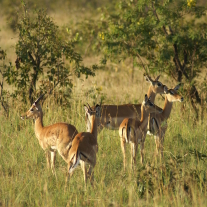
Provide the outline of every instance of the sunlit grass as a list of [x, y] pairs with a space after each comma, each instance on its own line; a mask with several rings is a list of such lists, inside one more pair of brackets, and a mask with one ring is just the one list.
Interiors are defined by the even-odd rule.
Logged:
[[[65, 185], [66, 171], [67, 164], [58, 155], [56, 165], [57, 180], [46, 167], [46, 161], [44, 153], [35, 136], [34, 129], [34, 124], [32, 120], [21, 121], [19, 117], [20, 112], [16, 112], [15, 108], [10, 111], [10, 115], [8, 119], [3, 116], [0, 117], [1, 121], [0, 140], [0, 203], [4, 206], [92, 206], [135, 206], [139, 205], [148, 206], [206, 206], [207, 182], [206, 177], [207, 168], [205, 155], [207, 155], [206, 132], [206, 123], [194, 125], [191, 120], [187, 121], [185, 115], [180, 116], [179, 109], [179, 103], [174, 105], [173, 112], [169, 120], [169, 126], [165, 137], [164, 148], [164, 159], [160, 162], [159, 156], [155, 156], [155, 143], [153, 137], [147, 136], [145, 146], [145, 161], [143, 167], [140, 163], [140, 153], [138, 149], [137, 162], [134, 171], [131, 171], [130, 157], [130, 148], [127, 144], [127, 168], [125, 173], [123, 169], [123, 159], [118, 132], [105, 129], [98, 135], [99, 150], [97, 157], [97, 163], [94, 172], [95, 177], [94, 188], [88, 183], [86, 190], [84, 186], [83, 173], [78, 167], [67, 185]], [[71, 99], [71, 108], [63, 110], [60, 106], [55, 105], [50, 101], [46, 102], [43, 107], [44, 115], [44, 124], [47, 125], [58, 122], [63, 121], [74, 124], [79, 131], [84, 131], [85, 127], [83, 105], [86, 102], [92, 103], [92, 100], [78, 99]]]

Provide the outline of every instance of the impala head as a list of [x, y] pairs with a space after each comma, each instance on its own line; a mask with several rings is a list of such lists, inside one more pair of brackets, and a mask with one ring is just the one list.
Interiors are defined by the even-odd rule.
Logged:
[[97, 105], [94, 107], [92, 109], [88, 103], [88, 106], [84, 105], [85, 113], [86, 128], [87, 132], [90, 132], [91, 130], [92, 121], [93, 123], [95, 119], [97, 116], [99, 119], [101, 112], [100, 114], [101, 106], [99, 105]]
[[166, 95], [169, 102], [173, 102], [177, 101], [182, 102], [184, 99], [182, 96], [177, 93], [179, 92], [177, 92], [181, 84], [178, 84], [178, 85], [173, 88], [174, 89], [168, 89], [165, 85], [165, 89], [164, 91]]
[[26, 119], [30, 118], [35, 119], [41, 116], [42, 114], [42, 109], [39, 103], [39, 101], [43, 98], [44, 94], [42, 94], [32, 105], [28, 111], [22, 115], [21, 114], [21, 118], [23, 121], [26, 117]]
[[145, 111], [149, 112], [150, 113], [162, 113], [163, 111], [163, 109], [159, 107], [150, 101], [150, 96], [149, 99], [146, 93], [145, 95], [145, 99], [142, 103], [143, 108], [144, 106]]
[[159, 81], [158, 81], [160, 77], [160, 75], [156, 77], [154, 81], [150, 76], [149, 76], [145, 74], [144, 75], [144, 76], [146, 80], [147, 81], [151, 83], [152, 89], [154, 93], [164, 94], [164, 89], [165, 85], [164, 85]]

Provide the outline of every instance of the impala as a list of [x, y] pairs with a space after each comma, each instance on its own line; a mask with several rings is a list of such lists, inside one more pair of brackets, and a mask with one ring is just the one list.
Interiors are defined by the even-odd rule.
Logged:
[[124, 170], [125, 168], [125, 158], [126, 160], [125, 151], [125, 144], [130, 142], [131, 146], [131, 160], [132, 168], [135, 163], [136, 155], [138, 144], [140, 144], [141, 154], [141, 163], [143, 163], [144, 157], [144, 144], [146, 136], [147, 131], [148, 119], [149, 113], [161, 113], [162, 109], [155, 105], [151, 102], [147, 95], [145, 95], [145, 100], [142, 102], [141, 107], [141, 118], [139, 122], [137, 119], [131, 118], [125, 118], [122, 122], [119, 128], [119, 133], [121, 140], [121, 145], [123, 154], [123, 158]]
[[[71, 143], [73, 139], [78, 132], [76, 128], [73, 125], [65, 123], [58, 123], [48, 126], [44, 127], [43, 124], [43, 114], [42, 109], [39, 102], [43, 96], [44, 95], [42, 95], [33, 103], [31, 107], [25, 114], [21, 116], [21, 119], [29, 118], [35, 120], [35, 134], [38, 140], [40, 145], [42, 148], [46, 153], [47, 166], [52, 168], [51, 169], [53, 174], [55, 174], [55, 163], [56, 151], [58, 151], [62, 158], [67, 162], [67, 158], [69, 150], [71, 146]], [[51, 158], [49, 153], [49, 152], [51, 153]]]
[[[124, 105], [101, 105], [101, 116], [98, 118], [99, 126], [99, 132], [105, 127], [109, 129], [116, 130], [118, 130], [120, 125], [125, 118], [136, 118], [134, 117], [140, 118], [141, 116], [141, 104], [126, 104]], [[154, 80], [152, 80], [149, 76], [145, 75], [146, 80], [151, 83], [150, 84], [147, 95], [149, 97], [151, 97], [151, 102], [154, 102], [156, 94], [164, 94], [164, 85], [160, 82], [158, 80], [160, 76], [159, 76]], [[90, 126], [90, 123], [87, 114], [86, 114], [85, 118], [87, 129], [87, 131]], [[100, 107], [100, 106], [97, 105], [97, 107]], [[94, 109], [95, 107], [96, 106], [92, 107]]]
[[150, 135], [154, 135], [156, 146], [157, 154], [161, 149], [161, 154], [163, 157], [163, 148], [164, 136], [167, 129], [167, 119], [169, 118], [172, 108], [173, 102], [181, 102], [184, 100], [182, 96], [177, 93], [178, 88], [179, 90], [180, 84], [178, 84], [178, 85], [173, 88], [175, 89], [168, 89], [166, 86], [164, 91], [166, 95], [165, 96], [165, 104], [164, 102], [163, 112], [160, 114], [153, 114], [155, 113], [150, 114], [150, 120], [149, 124], [150, 128], [148, 134]]
[[90, 122], [91, 128], [90, 132], [81, 132], [77, 134], [72, 142], [72, 144], [71, 148], [69, 152], [69, 161], [68, 170], [71, 174], [80, 162], [83, 171], [85, 184], [86, 184], [87, 180], [86, 163], [90, 165], [88, 173], [90, 177], [91, 183], [93, 180], [93, 168], [95, 167], [96, 161], [96, 153], [98, 152], [97, 133], [97, 121], [96, 114], [101, 112], [100, 111], [100, 107], [96, 107], [96, 111], [92, 110], [90, 106], [88, 104], [88, 107], [84, 106], [85, 111], [88, 117]]

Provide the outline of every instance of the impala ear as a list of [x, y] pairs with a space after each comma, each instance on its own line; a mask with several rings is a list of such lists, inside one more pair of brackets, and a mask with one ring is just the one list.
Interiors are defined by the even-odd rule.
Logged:
[[85, 104], [84, 106], [85, 112], [88, 113], [88, 108]]
[[38, 103], [34, 102], [33, 105], [37, 111], [39, 110], [37, 106], [37, 104]]
[[97, 104], [95, 108], [96, 112], [96, 116], [99, 117], [101, 116], [101, 111], [100, 113], [101, 109], [101, 106]]
[[145, 96], [145, 104], [150, 98], [149, 99], [146, 93]]
[[142, 105], [145, 105], [147, 103], [148, 99], [147, 93], [146, 95], [145, 93], [145, 98], [142, 103]]
[[152, 79], [150, 78], [151, 77], [146, 74], [144, 74], [144, 76], [147, 82], [150, 82], [152, 85]]
[[97, 104], [95, 108], [96, 108], [96, 111], [101, 109], [101, 105], [99, 105]]
[[158, 78], [155, 79], [155, 81], [158, 81], [160, 77], [160, 75], [156, 77]]
[[174, 87], [174, 91], [175, 89], [176, 91], [180, 88], [181, 84], [180, 82], [178, 85]]

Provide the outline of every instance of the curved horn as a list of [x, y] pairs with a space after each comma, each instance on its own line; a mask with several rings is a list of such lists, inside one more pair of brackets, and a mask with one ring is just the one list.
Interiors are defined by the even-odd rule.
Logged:
[[89, 104], [87, 103], [90, 110], [92, 111], [92, 110]]
[[37, 103], [36, 104], [43, 98], [45, 94], [43, 94], [33, 103]]

